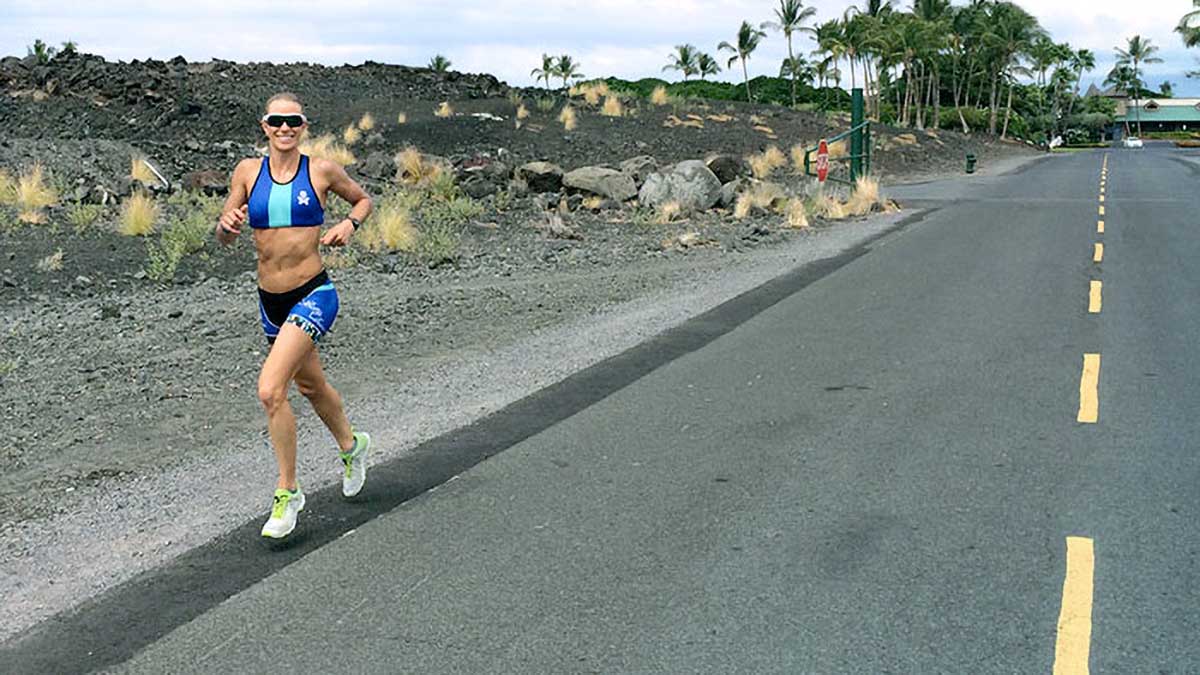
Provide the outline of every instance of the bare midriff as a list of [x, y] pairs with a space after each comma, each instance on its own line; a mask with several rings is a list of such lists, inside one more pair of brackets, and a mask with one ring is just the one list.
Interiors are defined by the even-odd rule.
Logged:
[[286, 228], [255, 230], [254, 236], [258, 257], [258, 284], [263, 290], [274, 293], [282, 293], [295, 289], [319, 274], [323, 266], [318, 246], [321, 233], [321, 227], [290, 227]]

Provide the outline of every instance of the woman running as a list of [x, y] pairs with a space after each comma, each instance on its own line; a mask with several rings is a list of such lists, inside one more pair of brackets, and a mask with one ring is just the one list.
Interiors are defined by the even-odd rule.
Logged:
[[[358, 494], [365, 483], [370, 436], [352, 431], [338, 392], [326, 381], [315, 344], [332, 326], [339, 308], [338, 294], [323, 267], [318, 245], [344, 246], [373, 209], [370, 197], [337, 163], [300, 154], [299, 143], [308, 125], [301, 103], [294, 94], [281, 93], [269, 98], [260, 124], [270, 146], [267, 158], [241, 160], [232, 175], [231, 189], [215, 232], [220, 243], [233, 244], [246, 222], [253, 231], [258, 257], [259, 308], [262, 326], [271, 347], [258, 379], [258, 395], [266, 413], [269, 433], [278, 464], [278, 478], [270, 517], [261, 530], [264, 537], [283, 538], [292, 532], [306, 500], [296, 478], [296, 421], [288, 401], [289, 383], [294, 382], [332, 434], [339, 447], [343, 466], [343, 495], [350, 497]], [[354, 205], [348, 217], [321, 234], [327, 195], [330, 191]]]

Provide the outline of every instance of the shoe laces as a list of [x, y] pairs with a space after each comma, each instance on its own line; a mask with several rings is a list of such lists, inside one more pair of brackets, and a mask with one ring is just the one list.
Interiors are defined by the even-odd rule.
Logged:
[[291, 495], [275, 494], [272, 511], [272, 519], [282, 519], [285, 513], [291, 498]]

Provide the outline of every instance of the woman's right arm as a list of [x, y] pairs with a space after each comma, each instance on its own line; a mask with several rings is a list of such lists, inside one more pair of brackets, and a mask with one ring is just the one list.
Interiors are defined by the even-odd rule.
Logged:
[[224, 245], [232, 244], [241, 232], [241, 227], [246, 220], [248, 210], [245, 174], [247, 166], [255, 160], [242, 160], [235, 169], [232, 176], [230, 189], [215, 231], [218, 241]]

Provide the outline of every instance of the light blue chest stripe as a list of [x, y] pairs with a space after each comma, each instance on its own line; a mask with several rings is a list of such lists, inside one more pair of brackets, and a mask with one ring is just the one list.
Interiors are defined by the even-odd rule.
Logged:
[[292, 183], [282, 185], [272, 182], [268, 202], [268, 219], [269, 227], [287, 227], [292, 225], [291, 219], [292, 215]]

